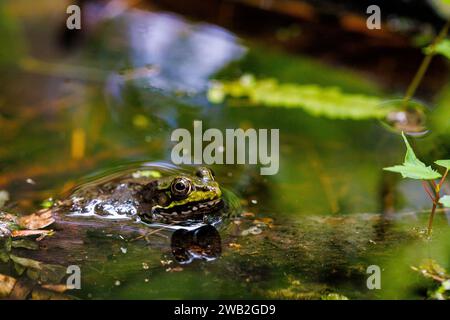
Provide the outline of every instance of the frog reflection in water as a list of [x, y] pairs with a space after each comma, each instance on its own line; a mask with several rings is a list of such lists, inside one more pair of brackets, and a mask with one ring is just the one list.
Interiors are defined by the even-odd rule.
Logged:
[[182, 174], [168, 177], [154, 178], [143, 176], [125, 175], [103, 183], [85, 187], [77, 191], [65, 205], [69, 205], [68, 212], [73, 215], [92, 216], [100, 216], [114, 219], [127, 218], [133, 218], [148, 223], [156, 223], [170, 225], [184, 225], [196, 222], [210, 222], [216, 218], [218, 213], [223, 206], [222, 192], [212, 173], [209, 169], [201, 167], [192, 175]]

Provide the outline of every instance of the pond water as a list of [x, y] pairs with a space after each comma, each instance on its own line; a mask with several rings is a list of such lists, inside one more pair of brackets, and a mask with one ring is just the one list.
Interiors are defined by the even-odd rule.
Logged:
[[[61, 36], [60, 19], [52, 19], [52, 10], [31, 14], [27, 8], [11, 4], [0, 7], [0, 40], [3, 46], [10, 39], [17, 39], [0, 58], [0, 189], [8, 192], [9, 198], [2, 210], [20, 214], [35, 212], [45, 199], [65, 199], [73, 189], [91, 179], [146, 163], [154, 168], [170, 166], [173, 145], [169, 135], [177, 128], [193, 129], [193, 121], [201, 119], [204, 128], [231, 128], [280, 129], [280, 171], [274, 176], [262, 176], [256, 165], [212, 165], [217, 181], [239, 199], [241, 208], [237, 215], [223, 224], [213, 236], [217, 249], [210, 259], [195, 259], [189, 263], [177, 262], [171, 251], [172, 234], [153, 235], [149, 241], [134, 241], [104, 234], [93, 232], [81, 247], [82, 289], [69, 291], [70, 295], [83, 299], [246, 298], [326, 299], [337, 298], [426, 298], [428, 290], [437, 289], [437, 284], [412, 269], [431, 259], [450, 270], [450, 215], [441, 209], [435, 220], [433, 238], [428, 240], [423, 232], [427, 224], [429, 203], [418, 182], [403, 180], [381, 168], [402, 162], [405, 150], [400, 134], [376, 119], [358, 120], [339, 120], [316, 116], [295, 108], [248, 107], [245, 100], [227, 100], [221, 104], [209, 103], [206, 94], [210, 79], [234, 79], [246, 72], [261, 77], [274, 77], [281, 81], [341, 88], [344, 92], [378, 96], [387, 101], [400, 95], [356, 70], [329, 65], [310, 56], [293, 55], [238, 36], [227, 30], [210, 24], [191, 22], [177, 15], [133, 9], [90, 25], [88, 36], [77, 46], [62, 50], [56, 39]], [[427, 136], [410, 139], [418, 155], [426, 163], [449, 156], [448, 121], [448, 85], [431, 102]], [[382, 272], [380, 291], [367, 288], [367, 267], [377, 265]], [[0, 272], [16, 276], [10, 264], [0, 264]], [[34, 253], [18, 250], [21, 255], [31, 257]]]

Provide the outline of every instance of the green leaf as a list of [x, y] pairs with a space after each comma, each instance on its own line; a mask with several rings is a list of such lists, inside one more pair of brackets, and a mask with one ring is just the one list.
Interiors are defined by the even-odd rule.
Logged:
[[439, 160], [435, 161], [435, 163], [436, 164], [445, 168], [449, 170], [450, 170], [450, 160]]
[[446, 39], [437, 44], [435, 48], [435, 52], [444, 56], [449, 59], [450, 59], [450, 40]]
[[441, 177], [441, 174], [432, 169], [429, 165], [428, 167], [417, 158], [415, 154], [403, 132], [402, 131], [402, 136], [406, 145], [407, 149], [403, 165], [398, 165], [390, 167], [384, 168], [384, 170], [399, 173], [401, 174], [403, 178], [407, 178], [423, 180], [431, 180], [436, 179]]
[[443, 204], [444, 206], [450, 208], [450, 196], [448, 195], [443, 196], [440, 200], [439, 203]]
[[276, 79], [256, 79], [250, 75], [245, 75], [236, 81], [214, 81], [207, 95], [211, 103], [222, 103], [226, 97], [237, 98], [247, 98], [249, 103], [238, 105], [247, 107], [257, 106], [295, 108], [299, 108], [315, 116], [322, 116], [334, 119], [369, 119], [373, 118], [380, 119], [385, 117], [393, 108], [382, 105], [382, 98], [360, 94], [343, 93], [340, 88], [334, 87], [324, 87], [316, 85], [306, 85], [290, 83], [286, 83], [280, 84]]
[[418, 159], [415, 154], [406, 137], [404, 134], [404, 132], [402, 132], [402, 136], [404, 141], [407, 148], [407, 152], [406, 153], [404, 162], [405, 164], [416, 165], [425, 166], [425, 164]]

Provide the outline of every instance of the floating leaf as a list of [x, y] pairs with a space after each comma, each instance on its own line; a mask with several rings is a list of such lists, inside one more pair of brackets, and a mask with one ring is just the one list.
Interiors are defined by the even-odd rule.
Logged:
[[439, 202], [440, 203], [446, 207], [450, 208], [450, 196], [448, 195], [446, 195], [442, 197]]
[[46, 284], [42, 285], [42, 288], [55, 292], [59, 293], [63, 293], [68, 290], [69, 290], [69, 287], [65, 284]]
[[391, 167], [384, 168], [384, 170], [399, 173], [405, 178], [417, 179], [424, 180], [431, 180], [436, 179], [441, 177], [441, 175], [429, 166], [428, 167], [416, 157], [416, 156], [408, 141], [403, 132], [402, 131], [402, 136], [405, 142], [407, 149], [403, 165], [398, 165]]
[[20, 257], [13, 255], [10, 256], [10, 257], [12, 261], [24, 267], [29, 268], [40, 270], [42, 269], [42, 265], [41, 262], [34, 260], [26, 258]]
[[52, 215], [52, 211], [49, 209], [42, 209], [32, 214], [19, 218], [19, 226], [25, 229], [34, 230], [44, 228], [50, 225], [55, 221]]
[[208, 98], [211, 103], [221, 103], [226, 97], [239, 98], [247, 98], [250, 102], [248, 106], [260, 105], [271, 107], [300, 108], [315, 116], [322, 116], [334, 119], [367, 119], [374, 118], [381, 119], [394, 109], [382, 105], [382, 100], [377, 97], [358, 94], [343, 93], [338, 87], [323, 87], [316, 85], [304, 85], [289, 83], [280, 84], [274, 79], [264, 79], [256, 80], [253, 76], [245, 75], [237, 81], [225, 82], [214, 82], [211, 87], [208, 93]]
[[450, 160], [438, 160], [434, 162], [436, 163], [436, 164], [445, 168], [449, 170], [450, 170]]
[[16, 264], [23, 267], [27, 269], [27, 276], [32, 279], [40, 281], [46, 283], [59, 283], [66, 274], [66, 268], [60, 265], [46, 264], [42, 262], [35, 260], [21, 257], [13, 255], [10, 255], [11, 260]]
[[29, 240], [25, 239], [22, 239], [18, 240], [12, 241], [12, 247], [15, 248], [22, 248], [32, 250], [36, 250], [40, 247], [39, 246], [36, 242]]
[[10, 258], [9, 259], [9, 254], [6, 249], [2, 248], [0, 248], [0, 263], [6, 263], [8, 262]]
[[40, 241], [42, 239], [46, 236], [53, 235], [55, 231], [51, 230], [15, 230], [13, 231], [12, 231], [11, 235], [13, 238], [22, 237], [39, 236], [36, 240]]

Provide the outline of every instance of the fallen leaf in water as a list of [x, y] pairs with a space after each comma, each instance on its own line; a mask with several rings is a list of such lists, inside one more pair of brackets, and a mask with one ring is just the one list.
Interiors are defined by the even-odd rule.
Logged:
[[11, 243], [13, 248], [22, 248], [32, 250], [36, 250], [39, 248], [38, 244], [34, 241], [33, 241], [26, 239], [20, 239], [18, 240], [12, 241], [12, 243]]
[[66, 268], [62, 266], [58, 265], [47, 264], [34, 260], [13, 255], [10, 255], [11, 260], [18, 265], [26, 268], [28, 277], [34, 280], [38, 280], [44, 283], [59, 283], [66, 274]]
[[20, 217], [18, 222], [19, 226], [25, 229], [34, 230], [41, 229], [46, 227], [50, 225], [55, 221], [53, 217], [52, 216], [52, 211], [49, 209], [43, 209], [31, 214], [26, 216]]
[[0, 249], [0, 262], [3, 263], [7, 263], [9, 260], [9, 255], [8, 251], [7, 251], [4, 249]]
[[15, 270], [17, 274], [17, 275], [21, 276], [26, 270], [26, 267], [23, 266], [19, 264], [14, 262], [14, 264], [13, 262]]
[[40, 235], [40, 237], [36, 240], [38, 241], [42, 240], [45, 236], [53, 234], [53, 230], [16, 230], [12, 232], [12, 236], [13, 238], [20, 237], [26, 237], [36, 235]]
[[29, 268], [40, 270], [42, 267], [41, 268], [41, 263], [38, 261], [26, 258], [19, 257], [14, 255], [10, 255], [11, 260], [16, 263], [24, 267]]
[[51, 291], [57, 292], [59, 293], [63, 293], [69, 289], [66, 284], [46, 284], [42, 285], [42, 288], [47, 289]]
[[17, 300], [25, 300], [29, 295], [35, 285], [35, 283], [27, 279], [18, 279], [12, 291], [8, 297], [8, 299]]
[[0, 274], [0, 298], [5, 298], [9, 296], [13, 289], [17, 281], [15, 278]]

